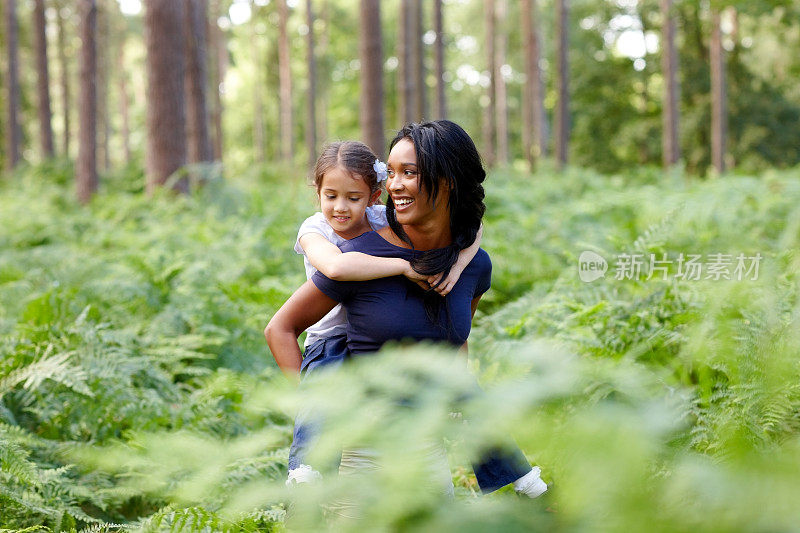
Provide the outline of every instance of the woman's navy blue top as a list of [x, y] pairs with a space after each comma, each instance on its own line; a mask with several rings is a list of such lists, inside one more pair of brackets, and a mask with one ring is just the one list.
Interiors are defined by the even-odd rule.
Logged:
[[[492, 264], [484, 249], [480, 249], [445, 299], [447, 312], [443, 307], [439, 313], [438, 325], [429, 319], [424, 308], [422, 289], [403, 276], [397, 276], [364, 281], [333, 281], [317, 271], [311, 278], [316, 287], [332, 299], [342, 303], [348, 312], [347, 343], [351, 354], [376, 352], [387, 342], [408, 339], [416, 341], [427, 340], [461, 346], [468, 338], [471, 327], [471, 301], [490, 289]], [[340, 247], [343, 252], [356, 251], [379, 257], [397, 257], [410, 260], [414, 254], [413, 250], [397, 246], [388, 242], [376, 232], [372, 231], [343, 243]]]

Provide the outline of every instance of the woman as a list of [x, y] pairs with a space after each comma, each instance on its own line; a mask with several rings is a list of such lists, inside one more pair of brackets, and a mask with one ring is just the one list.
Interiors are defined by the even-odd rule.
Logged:
[[[382, 257], [398, 257], [408, 260], [419, 274], [447, 273], [457, 259], [459, 251], [474, 243], [485, 210], [483, 185], [485, 172], [473, 141], [461, 127], [451, 121], [439, 120], [420, 124], [407, 124], [393, 139], [387, 165], [387, 218], [390, 226], [376, 232], [367, 232], [341, 245], [342, 252], [355, 251]], [[318, 272], [292, 295], [271, 320], [264, 333], [280, 369], [290, 375], [299, 371], [302, 358], [296, 337], [341, 302], [348, 312], [347, 345], [352, 357], [377, 352], [386, 342], [407, 339], [441, 342], [466, 347], [472, 318], [482, 295], [490, 287], [491, 261], [485, 251], [479, 250], [445, 299], [432, 290], [424, 291], [400, 276], [357, 282], [343, 282], [331, 280]], [[510, 453], [490, 451], [475, 471], [481, 489], [487, 493], [513, 482], [517, 490], [532, 497], [540, 495], [548, 488], [540, 478], [538, 468], [531, 469], [518, 449]]]

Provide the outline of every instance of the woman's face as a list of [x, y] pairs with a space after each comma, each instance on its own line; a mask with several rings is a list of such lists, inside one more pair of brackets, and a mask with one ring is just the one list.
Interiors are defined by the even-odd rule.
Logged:
[[414, 225], [423, 224], [428, 221], [443, 217], [448, 221], [447, 202], [448, 190], [444, 182], [440, 187], [438, 196], [431, 200], [428, 196], [427, 191], [422, 189], [420, 185], [415, 149], [412, 141], [408, 139], [401, 139], [392, 149], [387, 160], [387, 178], [386, 189], [394, 204], [397, 221], [402, 225]]

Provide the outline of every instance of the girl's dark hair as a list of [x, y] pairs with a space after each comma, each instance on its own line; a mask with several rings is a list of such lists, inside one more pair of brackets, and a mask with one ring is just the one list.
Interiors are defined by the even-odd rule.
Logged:
[[[412, 268], [419, 273], [429, 275], [441, 272], [446, 276], [458, 257], [459, 251], [473, 245], [485, 211], [483, 182], [486, 176], [477, 148], [468, 134], [456, 123], [446, 120], [418, 123], [409, 123], [400, 130], [390, 144], [390, 151], [400, 140], [407, 139], [414, 144], [420, 190], [425, 191], [431, 201], [435, 201], [441, 186], [449, 187], [450, 191], [448, 202], [449, 218], [452, 243], [444, 248], [416, 252], [411, 262]], [[404, 242], [413, 245], [396, 218], [394, 203], [389, 197], [386, 212], [389, 226]], [[424, 306], [435, 323], [441, 299], [435, 291], [427, 291]]]
[[348, 172], [354, 177], [361, 177], [367, 184], [372, 193], [380, 188], [374, 166], [377, 157], [367, 145], [358, 141], [338, 141], [326, 145], [318, 158], [314, 168], [313, 177], [313, 182], [317, 192], [319, 193], [325, 173], [334, 168], [340, 167]]

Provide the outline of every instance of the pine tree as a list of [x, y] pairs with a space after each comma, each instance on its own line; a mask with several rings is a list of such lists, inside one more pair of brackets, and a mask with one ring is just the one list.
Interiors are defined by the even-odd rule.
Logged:
[[306, 122], [306, 142], [308, 153], [308, 167], [313, 169], [316, 159], [317, 148], [316, 113], [316, 107], [317, 93], [315, 45], [314, 36], [314, 17], [313, 4], [312, 0], [306, 0], [306, 18], [308, 30], [307, 37], [307, 61], [308, 83], [308, 93], [307, 98], [308, 104]]
[[360, 7], [360, 56], [362, 76], [360, 103], [360, 123], [364, 142], [383, 160], [384, 151], [384, 107], [382, 35], [380, 21], [380, 0], [361, 0]]
[[292, 84], [290, 56], [290, 48], [288, 36], [288, 30], [289, 8], [286, 0], [278, 0], [279, 26], [278, 48], [279, 56], [279, 84], [280, 120], [281, 158], [287, 162], [293, 160], [293, 127]]
[[435, 118], [447, 118], [446, 96], [444, 76], [445, 69], [444, 54], [443, 8], [442, 0], [434, 0], [434, 30], [436, 34], [435, 49], [436, 96], [436, 105]]
[[98, 187], [97, 162], [97, 53], [96, 49], [97, 27], [97, 7], [96, 0], [81, 0], [79, 5], [81, 21], [80, 83], [79, 102], [79, 140], [78, 157], [76, 163], [76, 190], [78, 200], [82, 203], [87, 203], [96, 191]]
[[679, 123], [677, 63], [677, 54], [675, 42], [675, 22], [672, 12], [673, 0], [660, 0], [660, 6], [662, 21], [662, 70], [664, 81], [664, 96], [662, 114], [663, 133], [662, 138], [663, 161], [664, 167], [670, 167], [680, 160], [680, 152], [678, 131]]
[[[184, 80], [184, 37], [182, 29], [184, 17], [183, 2], [172, 0], [146, 0], [144, 21], [145, 31], [147, 78], [147, 144], [146, 167], [148, 193], [164, 184], [169, 177], [186, 163], [187, 149]], [[188, 192], [188, 182], [183, 178], [175, 183], [176, 190]]]
[[536, 0], [523, 0], [521, 5], [522, 33], [525, 51], [525, 60], [526, 80], [524, 88], [522, 107], [523, 119], [522, 139], [524, 152], [532, 169], [535, 165], [537, 157], [545, 155], [546, 141], [544, 126], [545, 119], [543, 98], [544, 94], [541, 69], [539, 65], [541, 53], [540, 46], [538, 14]]
[[713, 8], [711, 15], [712, 22], [710, 43], [711, 93], [712, 116], [711, 133], [712, 140], [711, 144], [712, 164], [718, 174], [725, 172], [725, 156], [727, 128], [726, 108], [725, 65], [724, 53], [722, 42], [721, 12], [717, 8]]
[[18, 27], [16, 15], [16, 0], [7, 0], [5, 4], [6, 8], [5, 12], [7, 53], [7, 105], [6, 136], [6, 164], [9, 169], [13, 169], [20, 162], [21, 156], [20, 152], [21, 134], [19, 122], [19, 95]]
[[208, 7], [207, 0], [185, 0], [184, 13], [184, 29], [186, 52], [185, 86], [187, 106], [186, 121], [188, 149], [188, 162], [193, 163], [213, 160], [213, 151], [209, 134], [209, 121], [206, 101], [207, 75], [207, 68], [206, 35], [207, 25], [206, 20]]
[[493, 76], [495, 95], [494, 101], [495, 105], [494, 111], [496, 116], [495, 120], [496, 130], [496, 152], [497, 162], [502, 165], [508, 165], [508, 116], [507, 91], [502, 69], [506, 61], [507, 35], [505, 29], [505, 24], [507, 5], [505, 0], [495, 0], [494, 5], [495, 11], [494, 15], [495, 23], [495, 49], [494, 72]]
[[53, 157], [54, 151], [51, 103], [49, 89], [49, 70], [47, 50], [46, 22], [44, 0], [35, 0], [33, 13], [34, 13], [35, 44], [37, 63], [37, 87], [39, 107], [38, 111], [40, 140], [42, 152], [45, 157]]
[[496, 52], [495, 48], [496, 36], [496, 20], [494, 12], [494, 0], [484, 0], [484, 15], [485, 19], [487, 68], [490, 78], [490, 83], [488, 89], [488, 106], [484, 107], [483, 118], [483, 136], [484, 148], [483, 155], [488, 166], [494, 166], [496, 162], [496, 116], [495, 112], [496, 98]]
[[555, 142], [555, 154], [559, 169], [566, 165], [568, 157], [569, 125], [569, 99], [568, 50], [568, 0], [556, 0], [555, 5], [556, 9], [557, 55], [557, 92], [558, 96], [555, 120], [556, 137]]

